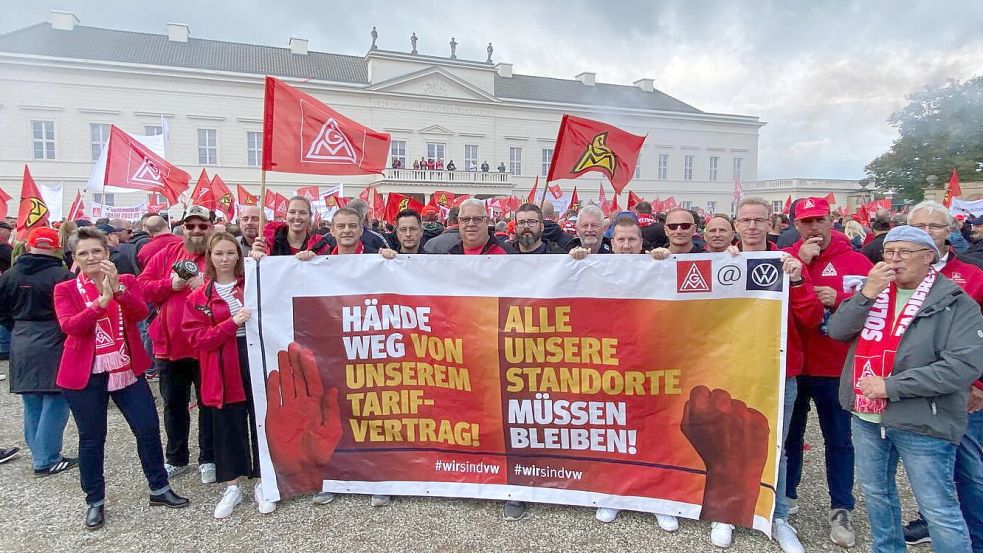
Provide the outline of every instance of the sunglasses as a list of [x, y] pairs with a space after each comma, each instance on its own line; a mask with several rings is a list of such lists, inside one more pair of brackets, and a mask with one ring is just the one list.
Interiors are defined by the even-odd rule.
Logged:
[[665, 226], [671, 230], [675, 230], [680, 229], [684, 230], [689, 230], [693, 227], [693, 223], [667, 223]]
[[809, 225], [816, 223], [825, 222], [826, 218], [824, 217], [808, 217], [797, 220], [802, 224]]
[[200, 223], [196, 224], [192, 223], [185, 223], [184, 228], [189, 231], [199, 230], [200, 231], [208, 231], [211, 225], [208, 223]]

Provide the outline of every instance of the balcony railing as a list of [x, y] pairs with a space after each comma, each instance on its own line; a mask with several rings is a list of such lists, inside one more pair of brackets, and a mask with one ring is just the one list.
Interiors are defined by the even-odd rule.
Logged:
[[467, 184], [489, 184], [500, 185], [509, 183], [511, 175], [507, 173], [457, 170], [453, 171], [441, 170], [435, 170], [393, 169], [385, 169], [385, 178], [390, 181], [432, 183]]

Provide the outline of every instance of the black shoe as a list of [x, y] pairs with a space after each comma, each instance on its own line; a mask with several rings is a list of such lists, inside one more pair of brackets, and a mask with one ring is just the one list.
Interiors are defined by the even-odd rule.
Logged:
[[0, 464], [4, 463], [11, 460], [17, 456], [20, 450], [19, 446], [7, 449], [0, 449]]
[[150, 506], [164, 506], [170, 508], [182, 508], [187, 507], [190, 503], [189, 499], [181, 497], [176, 494], [171, 490], [168, 490], [159, 494], [151, 494], [149, 500]]
[[44, 477], [60, 473], [78, 466], [78, 460], [74, 458], [63, 457], [53, 465], [45, 469], [35, 469], [34, 472], [36, 477]]
[[903, 532], [906, 545], [913, 545], [932, 542], [929, 534], [927, 522], [920, 515], [918, 519], [913, 520], [903, 527]]
[[104, 514], [104, 505], [99, 505], [97, 506], [92, 506], [88, 507], [85, 517], [85, 525], [88, 530], [96, 530], [103, 527], [105, 519]]

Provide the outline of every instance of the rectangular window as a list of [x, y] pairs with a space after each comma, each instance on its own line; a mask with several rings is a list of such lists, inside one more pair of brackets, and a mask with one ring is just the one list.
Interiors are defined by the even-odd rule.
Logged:
[[260, 167], [262, 160], [262, 132], [251, 131], [247, 131], [247, 164], [251, 167]]
[[709, 180], [714, 181], [718, 180], [719, 156], [711, 156], [709, 159]]
[[776, 201], [772, 201], [773, 213], [777, 213], [779, 214], [783, 212], [784, 202], [785, 201], [779, 200], [774, 200]]
[[694, 155], [686, 155], [684, 158], [684, 172], [683, 176], [684, 180], [693, 180]]
[[163, 134], [163, 127], [160, 125], [145, 125], [145, 129], [144, 134], [146, 136], [155, 136]]
[[742, 176], [742, 170], [743, 158], [734, 157], [733, 162], [733, 176], [734, 180], [741, 180]]
[[107, 124], [90, 123], [90, 143], [92, 160], [97, 161], [101, 154], [102, 150], [109, 138], [111, 125]]
[[464, 155], [465, 163], [465, 169], [469, 171], [477, 171], [479, 164], [477, 163], [479, 150], [478, 145], [472, 144], [466, 144], [464, 148], [465, 156]]
[[103, 200], [103, 193], [94, 193], [94, 202], [103, 205], [111, 206], [115, 206], [115, 199], [113, 193], [106, 193], [104, 197], [105, 197], [105, 203]]
[[658, 180], [667, 180], [668, 176], [669, 160], [669, 154], [662, 153], [664, 154], [659, 154], [658, 169]]
[[510, 154], [509, 169], [510, 174], [517, 176], [522, 174], [522, 147], [510, 147], [509, 150]]
[[707, 205], [708, 207], [708, 211], [711, 213], [716, 213], [716, 209], [717, 203], [716, 201], [708, 201]]
[[407, 144], [406, 141], [393, 140], [391, 143], [391, 156], [390, 163], [394, 166], [398, 165], [401, 168], [406, 168], [406, 148]]
[[33, 158], [37, 160], [51, 160], [55, 159], [54, 121], [32, 121]]
[[427, 158], [435, 160], [445, 160], [446, 144], [442, 143], [427, 143]]
[[217, 129], [197, 129], [198, 159], [199, 165], [217, 165]]
[[686, 200], [680, 202], [680, 207], [684, 209], [688, 210], [692, 209], [692, 201]]
[[542, 159], [541, 176], [547, 176], [548, 174], [554, 151], [554, 148], [544, 148], [542, 151]]
[[636, 164], [634, 174], [634, 178], [640, 178], [641, 176], [641, 172], [642, 158], [641, 151], [636, 161]]

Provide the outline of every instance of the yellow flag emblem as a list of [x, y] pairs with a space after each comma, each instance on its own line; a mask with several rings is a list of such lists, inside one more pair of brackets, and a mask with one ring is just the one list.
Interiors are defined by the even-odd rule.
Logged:
[[586, 170], [594, 168], [598, 168], [606, 172], [613, 178], [616, 164], [616, 156], [612, 150], [606, 145], [607, 137], [607, 132], [603, 132], [594, 137], [576, 165], [573, 170], [574, 173], [579, 173]]
[[401, 199], [398, 205], [399, 211], [402, 211], [408, 208], [409, 203], [409, 199], [405, 198]]
[[31, 205], [30, 210], [27, 215], [25, 223], [26, 228], [31, 228], [45, 217], [48, 213], [48, 209], [43, 200], [36, 198], [29, 198]]

